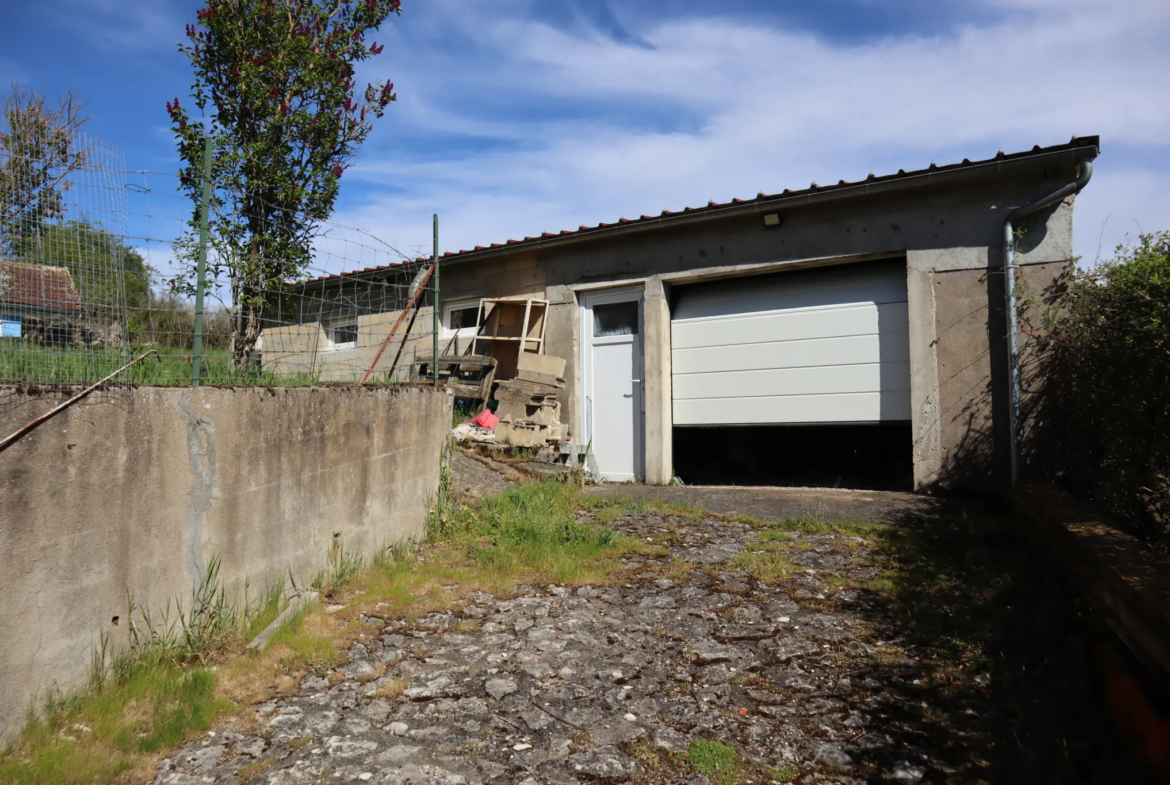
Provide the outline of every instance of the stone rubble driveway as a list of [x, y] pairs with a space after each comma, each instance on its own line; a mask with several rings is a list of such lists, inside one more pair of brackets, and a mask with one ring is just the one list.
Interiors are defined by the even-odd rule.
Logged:
[[[386, 783], [396, 785], [440, 785], [646, 782], [707, 783], [708, 779], [683, 763], [691, 739], [719, 739], [731, 745], [756, 766], [795, 773], [800, 783], [915, 782], [949, 775], [923, 751], [880, 731], [884, 707], [897, 700], [872, 663], [878, 644], [865, 642], [858, 592], [828, 580], [831, 574], [865, 582], [876, 574], [864, 561], [866, 545], [848, 537], [793, 535], [797, 568], [779, 587], [764, 586], [730, 563], [758, 534], [743, 523], [641, 516], [614, 521], [613, 528], [669, 546], [671, 557], [632, 557], [631, 583], [618, 587], [521, 587], [511, 600], [477, 593], [463, 610], [426, 615], [415, 623], [387, 619], [375, 639], [352, 646], [346, 666], [304, 678], [300, 695], [256, 705], [257, 731], [253, 736], [220, 731], [177, 750], [161, 763], [155, 785], [206, 783]], [[393, 680], [409, 680], [409, 687], [392, 700], [375, 694]], [[391, 663], [384, 675], [367, 683], [373, 662]], [[915, 663], [904, 659], [902, 672], [909, 682]]]

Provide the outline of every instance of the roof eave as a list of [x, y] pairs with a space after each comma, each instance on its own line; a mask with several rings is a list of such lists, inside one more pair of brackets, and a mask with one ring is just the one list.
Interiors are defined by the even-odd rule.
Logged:
[[629, 234], [711, 220], [721, 220], [745, 215], [774, 212], [781, 208], [818, 204], [845, 199], [912, 189], [936, 184], [941, 181], [952, 182], [985, 177], [989, 173], [1046, 159], [1068, 159], [1075, 163], [1099, 154], [1098, 136], [1081, 137], [1055, 150], [1049, 149], [995, 158], [985, 161], [956, 164], [899, 175], [885, 176], [855, 183], [833, 185], [749, 201], [745, 203], [714, 206], [607, 226], [542, 237], [443, 256], [440, 261], [446, 263], [459, 263], [515, 253], [522, 250], [541, 249], [607, 238], [617, 234]]

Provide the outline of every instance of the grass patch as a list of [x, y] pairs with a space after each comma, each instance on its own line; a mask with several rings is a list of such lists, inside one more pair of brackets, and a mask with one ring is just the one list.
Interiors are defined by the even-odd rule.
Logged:
[[803, 517], [778, 521], [761, 522], [756, 521], [753, 525], [770, 533], [775, 537], [783, 533], [819, 536], [836, 536], [870, 538], [879, 536], [890, 527], [882, 524], [862, 523], [854, 521], [826, 521], [813, 517]]
[[257, 602], [229, 600], [219, 577], [219, 559], [212, 559], [189, 601], [169, 603], [158, 613], [129, 603], [127, 619], [129, 651], [111, 657], [110, 641], [105, 637], [95, 653], [89, 688], [82, 693], [49, 703], [37, 718], [30, 719], [20, 739], [0, 757], [0, 782], [32, 783], [107, 782], [116, 778], [149, 779], [150, 773], [144, 767], [156, 754], [184, 742], [194, 734], [208, 729], [219, 714], [232, 706], [218, 691], [218, 674], [208, 666], [238, 649], [276, 616], [281, 602], [281, 586], [272, 586]]
[[601, 581], [615, 568], [615, 557], [644, 550], [643, 544], [603, 526], [595, 526], [579, 521], [574, 513], [582, 506], [583, 496], [572, 485], [553, 482], [533, 482], [510, 488], [501, 494], [484, 499], [472, 506], [451, 510], [442, 518], [432, 522], [429, 535], [434, 544], [451, 553], [460, 553], [474, 566], [478, 579], [498, 585], [502, 580], [538, 575], [544, 580], [563, 583]]
[[45, 784], [111, 781], [129, 771], [146, 756], [174, 746], [209, 727], [226, 704], [215, 692], [215, 674], [206, 668], [183, 668], [166, 659], [156, 659], [132, 664], [86, 696], [57, 705], [42, 719], [30, 721], [19, 741], [0, 760], [0, 782]]
[[718, 784], [738, 782], [740, 772], [741, 756], [733, 747], [717, 740], [701, 740], [697, 739], [692, 741], [688, 749], [687, 762], [693, 769], [709, 776]]
[[621, 517], [629, 517], [641, 514], [678, 518], [688, 521], [696, 521], [705, 518], [721, 518], [700, 508], [691, 505], [668, 502], [658, 499], [643, 501], [636, 501], [625, 495], [617, 494], [610, 497], [593, 494], [580, 496], [580, 504], [584, 509], [593, 511], [600, 521], [604, 517], [611, 521]]
[[748, 545], [748, 549], [738, 553], [731, 563], [735, 568], [743, 570], [766, 585], [772, 586], [777, 585], [787, 578], [794, 566], [790, 557], [780, 545], [774, 542], [756, 542]]
[[255, 761], [242, 767], [238, 771], [238, 781], [241, 783], [246, 783], [256, 776], [265, 772], [278, 762], [276, 758], [272, 757], [268, 757], [263, 759]]
[[309, 607], [303, 607], [285, 621], [272, 637], [267, 649], [280, 651], [282, 664], [288, 667], [304, 666], [310, 669], [321, 671], [331, 668], [339, 662], [340, 656], [331, 636], [304, 624], [305, 617], [310, 613]]
[[397, 698], [408, 688], [411, 683], [409, 679], [392, 679], [376, 691], [375, 695], [378, 697], [392, 700]]
[[718, 740], [695, 739], [691, 742], [686, 754], [686, 763], [692, 769], [708, 776], [714, 785], [743, 785], [747, 783], [784, 783], [792, 781], [797, 775], [796, 770], [790, 767], [778, 769], [755, 765], [745, 760], [736, 748]]
[[283, 609], [284, 603], [283, 584], [274, 584], [263, 597], [259, 606], [247, 620], [243, 634], [243, 638], [247, 643], [251, 641], [272, 623]]

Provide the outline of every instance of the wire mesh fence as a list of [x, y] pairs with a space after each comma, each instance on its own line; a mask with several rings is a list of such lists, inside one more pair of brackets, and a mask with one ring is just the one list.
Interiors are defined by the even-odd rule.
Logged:
[[[435, 340], [430, 310], [436, 296], [422, 248], [399, 250], [364, 230], [328, 221], [305, 222], [253, 199], [255, 215], [214, 215], [207, 243], [198, 241], [198, 205], [184, 192], [177, 174], [128, 169], [116, 148], [75, 135], [55, 142], [55, 154], [11, 136], [0, 139], [0, 384], [38, 387], [89, 384], [108, 378], [115, 384], [191, 385], [197, 368], [202, 384], [302, 385], [328, 383], [398, 383], [412, 379], [415, 359], [431, 356]], [[199, 350], [196, 341], [197, 258], [205, 248], [206, 271]], [[252, 239], [243, 247], [216, 233], [215, 226], [247, 226]], [[298, 247], [280, 241], [296, 222]], [[153, 350], [152, 356], [127, 368], [129, 361]]]

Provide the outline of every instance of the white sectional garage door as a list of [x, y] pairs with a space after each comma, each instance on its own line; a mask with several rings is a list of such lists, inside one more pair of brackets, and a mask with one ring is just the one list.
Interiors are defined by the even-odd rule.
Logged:
[[712, 425], [907, 421], [911, 419], [906, 265], [900, 261], [862, 264], [689, 286], [681, 290], [672, 318], [673, 421], [675, 425]]

